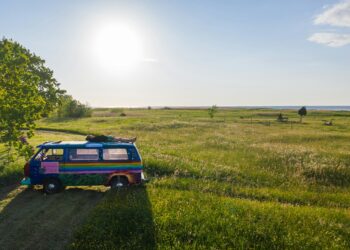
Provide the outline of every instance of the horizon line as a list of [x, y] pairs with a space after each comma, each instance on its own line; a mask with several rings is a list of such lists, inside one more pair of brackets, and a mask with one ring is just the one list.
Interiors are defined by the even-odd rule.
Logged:
[[[276, 108], [281, 109], [285, 108], [288, 109], [288, 108], [292, 109], [304, 107], [311, 109], [320, 109], [325, 108], [329, 110], [330, 109], [337, 109], [346, 108], [346, 110], [350, 110], [350, 105], [215, 105], [218, 108], [244, 108], [248, 109], [253, 108]], [[115, 108], [138, 109], [146, 109], [150, 108], [155, 109], [168, 109], [166, 108], [173, 109], [206, 109], [212, 107], [213, 105], [177, 105], [171, 106], [167, 105], [161, 106], [157, 105], [153, 106], [149, 105], [150, 106], [91, 106], [91, 108], [96, 109], [111, 109]]]

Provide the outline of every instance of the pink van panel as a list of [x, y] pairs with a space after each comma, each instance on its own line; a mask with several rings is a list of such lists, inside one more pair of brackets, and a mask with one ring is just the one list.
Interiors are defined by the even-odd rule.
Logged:
[[55, 174], [59, 173], [59, 162], [42, 162], [40, 167], [44, 169], [44, 173], [47, 174]]

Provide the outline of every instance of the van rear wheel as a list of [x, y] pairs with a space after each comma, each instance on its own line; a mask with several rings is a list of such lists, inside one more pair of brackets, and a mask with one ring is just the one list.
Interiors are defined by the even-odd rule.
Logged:
[[52, 178], [45, 180], [43, 186], [43, 191], [47, 194], [52, 194], [60, 192], [62, 189], [62, 185], [60, 181], [56, 179]]
[[117, 189], [122, 188], [128, 186], [129, 183], [127, 178], [124, 176], [115, 176], [115, 178], [114, 176], [110, 182], [110, 185], [112, 189]]

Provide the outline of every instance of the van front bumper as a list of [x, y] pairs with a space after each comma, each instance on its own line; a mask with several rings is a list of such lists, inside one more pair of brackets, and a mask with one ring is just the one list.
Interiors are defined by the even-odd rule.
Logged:
[[31, 179], [28, 177], [26, 177], [22, 179], [20, 183], [22, 185], [31, 185]]

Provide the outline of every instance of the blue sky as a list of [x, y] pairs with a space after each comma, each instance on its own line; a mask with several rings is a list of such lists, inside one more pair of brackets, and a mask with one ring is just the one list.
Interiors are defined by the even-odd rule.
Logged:
[[[297, 0], [293, 1], [252, 0], [240, 1], [97, 1], [24, 1], [0, 1], [0, 35], [8, 38], [12, 38], [46, 60], [48, 66], [55, 71], [55, 76], [65, 89], [76, 98], [93, 106], [124, 107], [146, 106], [233, 105], [349, 105], [350, 81], [350, 1]], [[135, 50], [142, 51], [134, 55]], [[111, 37], [109, 33], [117, 34]]]

